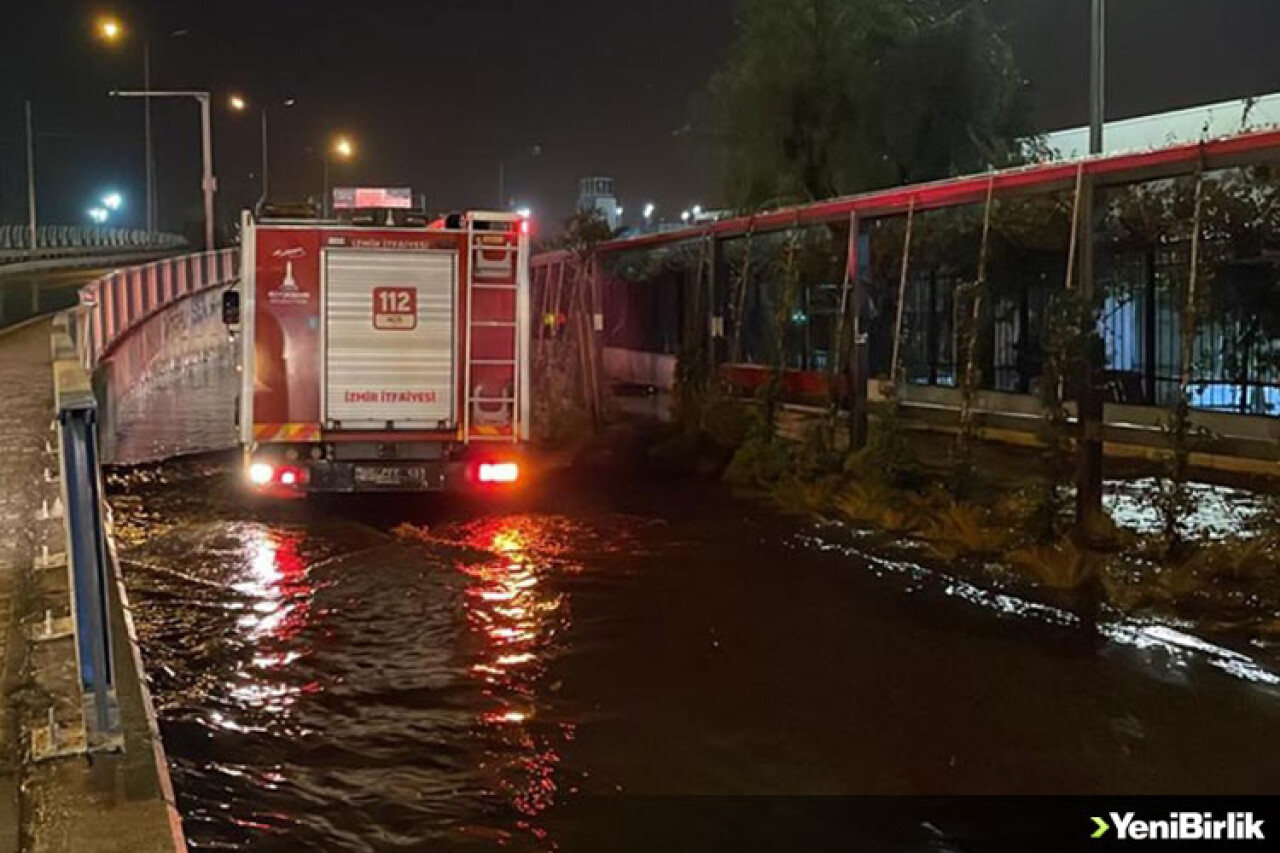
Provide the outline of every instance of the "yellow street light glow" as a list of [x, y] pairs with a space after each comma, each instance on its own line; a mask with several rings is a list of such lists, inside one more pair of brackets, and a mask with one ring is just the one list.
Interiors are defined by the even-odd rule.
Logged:
[[107, 16], [99, 19], [97, 29], [100, 36], [104, 39], [112, 42], [120, 40], [124, 34], [124, 29], [123, 25], [118, 18]]
[[228, 102], [231, 109], [237, 111], [244, 111], [247, 107], [247, 102], [241, 95], [231, 95]]
[[354, 145], [348, 137], [344, 136], [339, 136], [334, 140], [333, 147], [333, 153], [338, 156], [344, 159], [348, 159], [352, 157], [354, 153]]

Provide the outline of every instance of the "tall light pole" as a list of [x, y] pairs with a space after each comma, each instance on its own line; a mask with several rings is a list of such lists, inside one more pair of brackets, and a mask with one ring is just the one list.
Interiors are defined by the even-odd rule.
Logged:
[[32, 109], [31, 100], [25, 101], [26, 151], [28, 208], [28, 250], [33, 253], [36, 251], [37, 231], [35, 181], [34, 144]]
[[322, 154], [323, 168], [323, 180], [322, 215], [327, 219], [331, 214], [330, 167], [331, 159], [337, 158], [347, 162], [354, 156], [355, 146], [347, 135], [339, 135], [334, 137], [330, 145], [326, 146]]
[[109, 92], [112, 97], [170, 98], [191, 98], [197, 101], [200, 108], [202, 143], [202, 190], [204, 202], [205, 232], [205, 243], [206, 251], [212, 251], [216, 248], [214, 210], [214, 197], [217, 185], [213, 172], [211, 121], [211, 97], [208, 91], [117, 91]]
[[[269, 147], [268, 118], [269, 108], [265, 102], [260, 111], [260, 147], [262, 175], [259, 205], [266, 204], [269, 192]], [[231, 110], [242, 113], [247, 111], [250, 105], [248, 99], [238, 94], [232, 94], [227, 101]], [[290, 97], [281, 100], [280, 105], [286, 108], [293, 107], [296, 102], [294, 98]]]
[[1090, 98], [1090, 155], [1102, 154], [1105, 116], [1106, 44], [1106, 0], [1092, 0], [1091, 21]]
[[[155, 232], [156, 195], [154, 189], [154, 160], [153, 153], [150, 99], [144, 99], [144, 143], [146, 196], [146, 222], [148, 232]], [[97, 30], [100, 39], [110, 44], [117, 44], [125, 38], [126, 30], [120, 19], [108, 16], [98, 19]], [[150, 39], [143, 39], [143, 91], [151, 90], [150, 67]]]
[[261, 111], [261, 145], [262, 183], [259, 206], [266, 203], [269, 191], [269, 148], [268, 125], [268, 114], [265, 106]]
[[[268, 133], [268, 117], [267, 110], [264, 105], [260, 110], [261, 130], [261, 191], [259, 199], [259, 205], [266, 203], [269, 187], [269, 156]], [[228, 104], [233, 111], [242, 113], [248, 109], [248, 101], [241, 95], [231, 95], [228, 100]]]
[[[1100, 221], [1095, 180], [1087, 175], [1082, 183], [1081, 207], [1086, 217], [1081, 244], [1081, 313], [1079, 333], [1083, 342], [1078, 387], [1078, 424], [1076, 498], [1076, 520], [1080, 535], [1087, 539], [1102, 511], [1103, 485], [1103, 425], [1105, 405], [1097, 387], [1098, 378], [1103, 366], [1099, 362], [1096, 312], [1096, 234]], [[1106, 0], [1091, 0], [1089, 99], [1089, 152], [1092, 157], [1101, 155], [1104, 149], [1106, 42]]]
[[[152, 132], [152, 123], [151, 102], [149, 98], [144, 98], [144, 131], [146, 202], [147, 232], [154, 233], [156, 229], [156, 217], [157, 199], [155, 189], [155, 177]], [[143, 39], [143, 60], [144, 70], [143, 87], [144, 91], [151, 91], [150, 56], [150, 39]]]
[[[507, 198], [506, 191], [506, 159], [499, 160], [498, 181], [498, 201], [499, 209], [505, 209], [509, 207], [511, 201]], [[540, 156], [542, 152], [542, 146], [539, 144], [534, 144], [520, 154], [522, 155], [526, 154], [532, 158], [536, 158]]]

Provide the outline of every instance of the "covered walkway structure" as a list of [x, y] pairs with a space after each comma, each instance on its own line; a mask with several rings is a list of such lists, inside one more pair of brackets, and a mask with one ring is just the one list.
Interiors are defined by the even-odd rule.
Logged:
[[[586, 253], [548, 253], [535, 259], [534, 298], [544, 317], [541, 336], [556, 335], [566, 305], [593, 315], [603, 381], [672, 387], [676, 376], [716, 376], [743, 393], [774, 381], [789, 403], [853, 408], [891, 388], [912, 418], [953, 429], [962, 409], [966, 370], [971, 366], [978, 426], [1000, 437], [1031, 442], [1043, 417], [1044, 378], [1069, 294], [1080, 286], [1082, 236], [1088, 219], [1078, 200], [1087, 181], [1097, 190], [1095, 284], [1110, 450], [1142, 452], [1159, 445], [1164, 412], [1185, 389], [1205, 437], [1200, 461], [1271, 470], [1279, 457], [1280, 367], [1280, 244], [1280, 133], [1272, 129], [1144, 152], [1065, 162], [1052, 162], [756, 213], [680, 231], [607, 242]], [[1189, 358], [1184, 360], [1184, 318], [1190, 318]]]

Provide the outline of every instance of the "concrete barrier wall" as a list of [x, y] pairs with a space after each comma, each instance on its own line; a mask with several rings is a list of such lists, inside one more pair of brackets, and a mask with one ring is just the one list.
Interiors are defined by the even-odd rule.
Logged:
[[221, 318], [222, 295], [228, 285], [221, 285], [182, 299], [159, 312], [124, 336], [99, 364], [95, 379], [103, 413], [100, 428], [104, 462], [111, 464], [137, 464], [190, 454], [228, 449], [236, 445], [236, 403], [239, 390], [238, 349]]
[[81, 352], [87, 366], [94, 369], [96, 391], [101, 407], [100, 433], [103, 461], [109, 464], [134, 464], [194, 453], [226, 449], [236, 445], [235, 416], [239, 380], [236, 346], [221, 318], [222, 294], [238, 281], [238, 249], [176, 258], [121, 270], [83, 289], [79, 317]]

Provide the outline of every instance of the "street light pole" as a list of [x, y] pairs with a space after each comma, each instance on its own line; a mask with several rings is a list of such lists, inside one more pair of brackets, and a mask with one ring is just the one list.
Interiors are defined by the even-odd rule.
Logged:
[[355, 150], [351, 139], [345, 135], [338, 135], [329, 143], [324, 146], [322, 151], [323, 181], [322, 215], [327, 219], [332, 215], [330, 181], [330, 173], [331, 159], [336, 155], [344, 160], [351, 160]]
[[266, 204], [269, 190], [269, 164], [268, 123], [268, 115], [265, 106], [261, 111], [261, 148], [262, 170], [262, 183], [261, 196], [259, 204]]
[[37, 231], [35, 183], [34, 144], [32, 109], [31, 101], [27, 100], [25, 104], [27, 185], [28, 197], [28, 229], [29, 233], [28, 248], [33, 254], [36, 249]]
[[201, 186], [203, 191], [205, 221], [204, 226], [206, 251], [213, 251], [216, 247], [214, 213], [214, 196], [218, 187], [213, 172], [211, 122], [211, 97], [208, 91], [148, 91], [113, 91], [108, 94], [114, 97], [141, 97], [148, 100], [152, 98], [192, 98], [198, 101], [200, 107], [203, 169]]
[[[1080, 537], [1087, 540], [1102, 512], [1103, 484], [1103, 425], [1105, 405], [1097, 386], [1101, 371], [1096, 308], [1096, 233], [1101, 224], [1095, 182], [1092, 176], [1086, 176], [1082, 184], [1081, 206], [1086, 216], [1081, 245], [1081, 313], [1079, 333], [1083, 342], [1078, 385], [1078, 426], [1076, 488], [1076, 521]], [[1106, 0], [1092, 0], [1091, 15], [1089, 118], [1089, 154], [1095, 157], [1103, 153], [1104, 146], [1105, 98], [1105, 40]]]
[[[146, 216], [147, 232], [155, 233], [156, 197], [154, 187], [154, 169], [151, 104], [149, 98], [144, 98], [144, 140], [145, 152]], [[150, 58], [150, 38], [143, 40], [143, 63], [144, 67], [143, 84], [144, 91], [151, 91]]]
[[[149, 233], [154, 233], [156, 229], [156, 216], [157, 200], [155, 191], [151, 104], [149, 98], [144, 101], [144, 144], [145, 204], [146, 228]], [[124, 26], [120, 20], [112, 16], [99, 18], [97, 25], [98, 34], [103, 40], [113, 44], [121, 41], [126, 36]], [[150, 92], [151, 86], [150, 37], [144, 37], [142, 41], [143, 78], [143, 92]]]
[[1091, 30], [1090, 91], [1090, 155], [1102, 154], [1105, 116], [1105, 94], [1106, 60], [1105, 40], [1106, 0], [1092, 0]]
[[329, 219], [330, 175], [329, 177], [330, 157], [330, 152], [326, 146], [322, 154], [322, 187], [321, 212], [322, 218]]
[[197, 98], [201, 111], [202, 141], [202, 161], [203, 165], [202, 182], [205, 222], [205, 239], [206, 251], [212, 252], [216, 247], [214, 213], [214, 195], [216, 191], [216, 180], [213, 173], [211, 126], [211, 100], [208, 93], [204, 93], [202, 97]]
[[[268, 124], [268, 108], [264, 105], [260, 110], [261, 137], [260, 142], [261, 166], [261, 190], [257, 205], [259, 209], [266, 203], [269, 191], [269, 147]], [[232, 95], [229, 100], [229, 107], [236, 112], [244, 112], [248, 107], [248, 101], [240, 95]], [[289, 100], [285, 105], [289, 105], [293, 102]]]
[[[506, 157], [498, 161], [498, 209], [506, 210], [510, 205], [506, 190]], [[534, 144], [512, 156], [512, 160], [517, 156], [528, 156], [535, 159], [542, 155], [542, 144]]]

